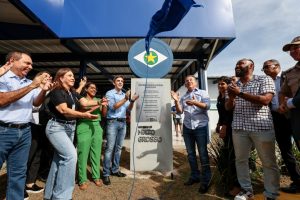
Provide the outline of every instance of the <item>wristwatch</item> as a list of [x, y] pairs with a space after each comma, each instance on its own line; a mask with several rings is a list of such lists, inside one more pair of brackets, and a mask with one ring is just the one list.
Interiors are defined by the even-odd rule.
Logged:
[[238, 92], [240, 93], [236, 96], [242, 97], [244, 94], [243, 92]]

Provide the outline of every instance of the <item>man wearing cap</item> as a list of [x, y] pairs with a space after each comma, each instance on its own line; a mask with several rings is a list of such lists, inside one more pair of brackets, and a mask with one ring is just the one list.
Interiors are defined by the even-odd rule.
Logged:
[[[280, 93], [279, 94], [279, 99], [280, 105], [279, 110], [283, 113], [289, 111], [290, 119], [294, 137], [296, 144], [300, 151], [300, 113], [299, 104], [297, 109], [297, 105], [296, 101], [299, 95], [300, 81], [300, 36], [294, 38], [291, 42], [283, 46], [283, 51], [288, 52], [293, 59], [297, 62], [295, 66], [286, 71], [284, 83], [282, 84]], [[285, 192], [294, 193], [300, 192], [300, 180], [291, 183], [289, 190], [285, 190]]]
[[[281, 69], [280, 64], [276, 59], [271, 59], [264, 62], [262, 70], [265, 74], [270, 76], [274, 80], [276, 93], [272, 99], [270, 107], [273, 119], [274, 128], [275, 132], [276, 140], [280, 150], [282, 158], [283, 159], [289, 173], [290, 177], [293, 182], [300, 182], [300, 171], [297, 165], [297, 162], [293, 154], [292, 147], [292, 142], [291, 137], [293, 136], [293, 132], [291, 126], [290, 119], [287, 118], [286, 114], [280, 113], [279, 110], [279, 101], [278, 94], [280, 90], [280, 86], [281, 86], [284, 80], [285, 74]], [[291, 192], [291, 187], [282, 188], [282, 191]]]

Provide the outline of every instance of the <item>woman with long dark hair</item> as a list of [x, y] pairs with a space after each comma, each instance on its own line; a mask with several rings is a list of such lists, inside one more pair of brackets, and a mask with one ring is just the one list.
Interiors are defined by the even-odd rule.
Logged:
[[94, 106], [101, 105], [101, 100], [96, 101], [83, 98], [77, 93], [75, 91], [73, 87], [75, 81], [73, 73], [70, 68], [62, 68], [57, 71], [54, 81], [56, 84], [56, 88], [49, 94], [50, 100], [48, 106], [51, 113], [52, 117], [47, 124], [46, 131], [47, 136], [54, 149], [54, 155], [49, 174], [46, 182], [44, 198], [47, 199], [65, 199], [63, 200], [71, 199], [75, 184], [75, 175], [77, 158], [77, 154], [73, 142], [77, 118], [96, 119], [100, 116], [89, 113], [92, 111], [82, 112], [78, 111], [81, 106]]

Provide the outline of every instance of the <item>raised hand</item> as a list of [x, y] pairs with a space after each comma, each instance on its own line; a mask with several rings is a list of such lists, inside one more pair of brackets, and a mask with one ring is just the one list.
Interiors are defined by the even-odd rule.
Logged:
[[171, 91], [171, 96], [175, 101], [179, 101], [179, 93], [177, 93], [173, 91]]
[[139, 94], [138, 96], [135, 92], [131, 99], [132, 100], [134, 101], [138, 99], [139, 98]]
[[83, 87], [82, 88], [86, 85], [87, 81], [87, 77], [85, 76], [80, 80], [79, 87]]
[[47, 73], [44, 73], [40, 75], [35, 77], [30, 85], [30, 87], [35, 88], [40, 87], [42, 84], [42, 88], [44, 84], [48, 86], [51, 84], [47, 83], [50, 81], [48, 80], [52, 80], [51, 76]]
[[129, 88], [125, 94], [125, 99], [128, 100], [129, 100], [131, 92]]
[[109, 99], [106, 98], [108, 97], [103, 97], [101, 100], [101, 105], [103, 106], [107, 106], [108, 105]]
[[1, 68], [5, 69], [5, 71], [11, 70], [10, 69], [13, 65], [14, 64], [9, 61], [7, 61]]
[[240, 93], [240, 88], [235, 84], [230, 84], [228, 87], [228, 94], [230, 98], [236, 98], [234, 97]]

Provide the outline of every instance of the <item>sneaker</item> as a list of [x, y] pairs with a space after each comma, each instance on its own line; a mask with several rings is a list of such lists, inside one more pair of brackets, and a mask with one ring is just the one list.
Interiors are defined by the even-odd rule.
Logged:
[[43, 187], [39, 187], [39, 186], [35, 184], [31, 187], [29, 187], [25, 186], [25, 190], [29, 193], [39, 193], [44, 191], [44, 188]]
[[252, 193], [248, 191], [242, 190], [240, 193], [235, 196], [234, 200], [254, 200], [254, 196], [253, 193]]
[[24, 194], [24, 200], [29, 200], [29, 196], [27, 192], [26, 191], [25, 189]]

